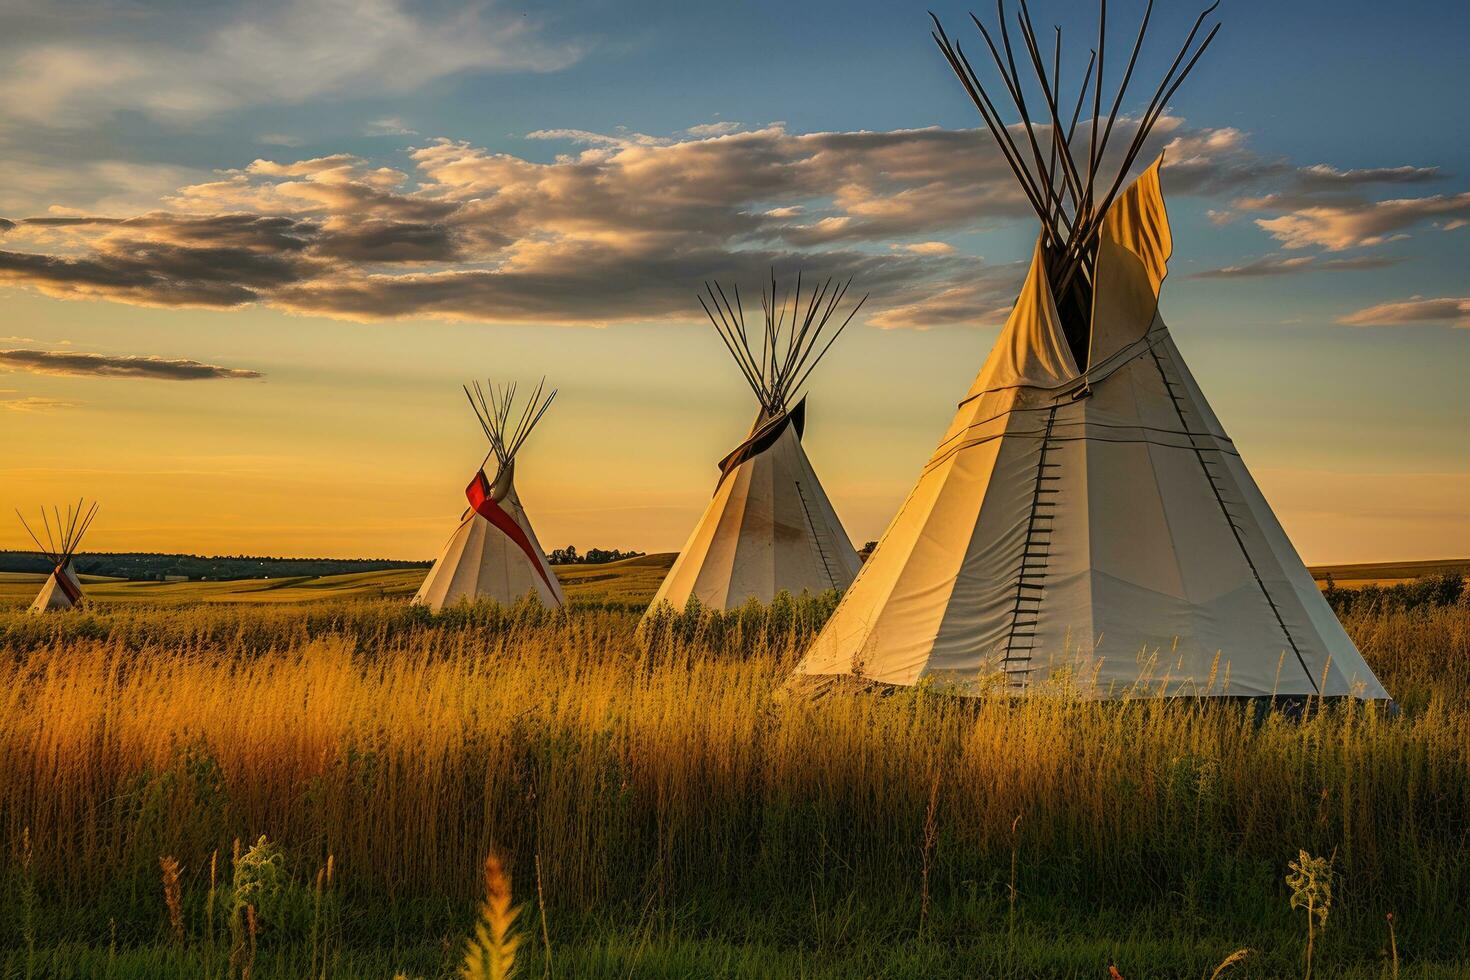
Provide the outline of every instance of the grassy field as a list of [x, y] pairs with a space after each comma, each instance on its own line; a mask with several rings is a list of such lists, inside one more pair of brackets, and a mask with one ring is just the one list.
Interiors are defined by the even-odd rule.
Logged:
[[[474, 607], [432, 617], [395, 599], [173, 604], [100, 602], [88, 612], [47, 617], [0, 611], [1, 970], [9, 977], [438, 977], [457, 971], [483, 889], [480, 863], [492, 848], [504, 856], [520, 911], [523, 977], [1108, 977], [1206, 977], [1234, 949], [1252, 951], [1224, 977], [1302, 977], [1308, 923], [1285, 880], [1301, 849], [1330, 862], [1331, 909], [1313, 937], [1317, 977], [1389, 977], [1431, 977], [1470, 975], [1470, 607], [1354, 615], [1346, 624], [1403, 710], [1330, 706], [1301, 721], [1254, 721], [1232, 706], [1160, 701], [1106, 706], [1045, 699], [958, 702], [926, 692], [808, 702], [777, 696], [787, 669], [832, 605], [828, 598], [722, 617], [678, 618], [639, 638], [636, 613], [581, 566], [586, 596], [574, 612]], [[178, 862], [176, 885], [165, 887], [164, 857]], [[653, 560], [626, 578], [660, 574]]]

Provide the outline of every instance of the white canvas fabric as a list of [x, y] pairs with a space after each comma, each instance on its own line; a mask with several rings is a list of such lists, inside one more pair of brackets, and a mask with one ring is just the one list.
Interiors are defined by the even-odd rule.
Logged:
[[82, 593], [81, 584], [69, 561], [63, 565], [61, 572], [54, 571], [47, 577], [40, 591], [28, 611], [34, 614], [71, 609], [76, 606], [69, 597], [58, 581], [58, 575], [64, 575], [78, 594]]
[[930, 678], [965, 692], [1066, 688], [1089, 698], [1172, 695], [1389, 697], [1333, 615], [1186, 366], [1156, 308], [1172, 245], [1155, 163], [1112, 206], [1101, 231], [1089, 369], [1080, 373], [1065, 341], [1038, 251], [1014, 310], [944, 438], [866, 565], [796, 671], [800, 678], [856, 676], [882, 684], [911, 685]]
[[[691, 596], [708, 608], [726, 610], [754, 599], [768, 604], [782, 590], [796, 595], [848, 588], [859, 568], [860, 561], [802, 446], [799, 423], [792, 421], [769, 446], [724, 474], [703, 514], [649, 607], [653, 610], [666, 602], [681, 610]], [[758, 418], [752, 437], [762, 428]]]
[[532, 593], [545, 605], [557, 608], [566, 602], [562, 588], [549, 564], [511, 480], [497, 504], [523, 532], [534, 553], [534, 561], [518, 543], [473, 509], [468, 509], [460, 524], [451, 536], [413, 600], [436, 611], [459, 602], [487, 599], [509, 605]]

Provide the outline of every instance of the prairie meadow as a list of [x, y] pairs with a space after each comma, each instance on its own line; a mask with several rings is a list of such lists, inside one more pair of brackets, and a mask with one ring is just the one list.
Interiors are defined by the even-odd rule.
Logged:
[[459, 975], [486, 929], [486, 855], [495, 855], [511, 900], [499, 906], [517, 974], [579, 977], [1120, 976], [1301, 976], [1332, 976], [1463, 976], [1470, 967], [1470, 698], [1470, 605], [1354, 609], [1345, 623], [1399, 708], [1321, 703], [1295, 719], [1227, 703], [1152, 700], [1105, 704], [1050, 697], [958, 699], [922, 688], [889, 696], [783, 697], [785, 673], [836, 600], [826, 595], [718, 615], [685, 612], [638, 634], [638, 613], [615, 601], [584, 601], [568, 611], [469, 605], [432, 616], [400, 601], [355, 599], [304, 604], [108, 605], [50, 618], [0, 612], [0, 831], [4, 840], [2, 955], [8, 976], [431, 977]]

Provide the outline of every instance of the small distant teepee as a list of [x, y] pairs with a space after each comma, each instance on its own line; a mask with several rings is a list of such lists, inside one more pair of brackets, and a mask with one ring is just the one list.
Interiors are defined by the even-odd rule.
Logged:
[[16, 514], [41, 553], [54, 567], [36, 598], [29, 608], [30, 613], [38, 614], [50, 611], [71, 609], [80, 605], [85, 597], [71, 561], [98, 509], [97, 502], [87, 506], [83, 499], [74, 506], [69, 505], [64, 517], [58, 508], [54, 507], [50, 515], [41, 507], [42, 526], [45, 534], [45, 543], [17, 509]]
[[699, 301], [761, 404], [747, 439], [719, 463], [720, 477], [712, 498], [649, 608], [667, 603], [681, 609], [692, 596], [708, 608], [724, 610], [753, 599], [769, 603], [781, 590], [796, 594], [847, 588], [861, 563], [802, 447], [806, 400], [796, 398], [805, 380], [867, 299], [859, 300], [833, 330], [827, 331], [851, 284], [828, 280], [805, 296], [799, 275], [794, 290], [780, 297], [774, 276], [762, 297], [764, 320], [759, 353], [751, 346], [738, 289], [732, 289], [733, 303], [718, 283], [705, 285], [709, 302]]
[[[516, 386], [465, 387], [465, 392], [492, 448], [465, 490], [470, 505], [412, 601], [436, 611], [463, 600], [491, 599], [508, 605], [532, 593], [546, 606], [559, 607], [565, 602], [562, 588], [550, 567], [514, 487], [515, 458], [521, 447], [550, 405], [557, 391], [543, 394], [544, 380], [525, 403], [512, 426], [511, 420]], [[494, 455], [498, 465], [494, 479], [487, 478], [484, 465]]]

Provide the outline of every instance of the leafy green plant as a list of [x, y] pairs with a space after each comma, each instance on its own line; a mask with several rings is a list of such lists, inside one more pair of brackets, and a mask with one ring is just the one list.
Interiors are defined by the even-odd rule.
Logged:
[[1330, 858], [1313, 857], [1304, 849], [1299, 851], [1298, 859], [1288, 863], [1290, 871], [1285, 880], [1292, 893], [1290, 901], [1291, 908], [1305, 910], [1307, 925], [1306, 968], [1306, 979], [1311, 980], [1316, 930], [1325, 929], [1332, 904], [1332, 863]]

